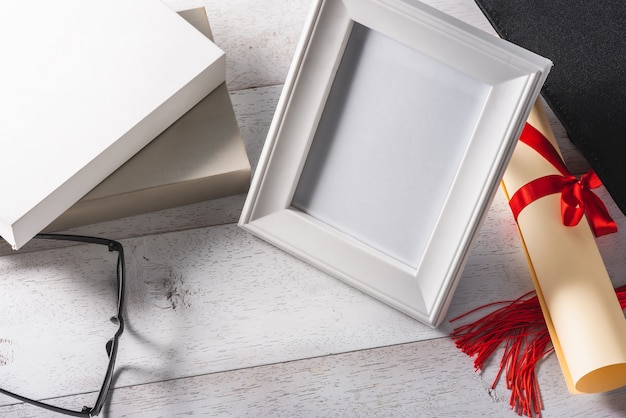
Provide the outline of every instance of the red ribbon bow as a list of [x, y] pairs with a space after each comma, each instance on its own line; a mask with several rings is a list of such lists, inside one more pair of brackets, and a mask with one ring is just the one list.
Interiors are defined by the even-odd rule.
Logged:
[[590, 190], [602, 185], [601, 181], [592, 169], [578, 179], [569, 172], [557, 151], [544, 135], [527, 122], [519, 140], [534, 149], [557, 169], [562, 175], [548, 175], [531, 181], [514, 193], [509, 203], [516, 221], [520, 212], [529, 204], [542, 197], [561, 192], [561, 213], [563, 224], [567, 226], [576, 226], [585, 213], [595, 236], [600, 236], [618, 231], [617, 225], [608, 212], [606, 207], [598, 196]]

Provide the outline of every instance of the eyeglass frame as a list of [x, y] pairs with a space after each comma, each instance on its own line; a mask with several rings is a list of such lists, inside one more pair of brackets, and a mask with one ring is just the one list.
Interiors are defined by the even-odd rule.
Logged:
[[117, 265], [118, 303], [117, 314], [109, 319], [119, 326], [113, 337], [107, 342], [105, 346], [109, 360], [104, 380], [95, 403], [93, 407], [83, 406], [82, 411], [76, 411], [56, 406], [43, 402], [31, 399], [0, 388], [0, 393], [41, 408], [62, 414], [79, 417], [93, 417], [99, 415], [107, 398], [112, 381], [119, 344], [119, 339], [124, 330], [124, 321], [123, 312], [125, 305], [125, 263], [124, 252], [122, 244], [116, 241], [104, 238], [78, 235], [62, 234], [53, 234], [43, 233], [35, 236], [36, 239], [59, 240], [102, 245], [107, 246], [110, 252], [118, 252]]

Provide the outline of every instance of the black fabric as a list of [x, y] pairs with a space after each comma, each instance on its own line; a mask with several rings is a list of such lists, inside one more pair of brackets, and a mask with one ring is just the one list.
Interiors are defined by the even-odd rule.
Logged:
[[542, 95], [566, 129], [569, 137], [585, 156], [602, 181], [622, 212], [626, 213], [626, 0], [585, 1], [577, 0], [475, 0], [498, 34], [503, 38], [552, 60], [554, 65], [542, 90]]

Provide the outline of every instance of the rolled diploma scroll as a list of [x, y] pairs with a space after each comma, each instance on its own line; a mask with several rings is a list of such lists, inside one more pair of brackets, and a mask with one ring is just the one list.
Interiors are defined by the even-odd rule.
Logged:
[[[593, 393], [611, 390], [626, 385], [626, 321], [586, 217], [575, 227], [564, 226], [561, 219], [560, 204], [561, 194], [557, 193], [538, 199], [522, 210], [518, 217], [518, 226], [536, 289], [556, 353], [569, 389], [571, 393]], [[502, 186], [508, 198], [529, 181], [547, 175], [560, 173], [531, 147], [519, 142], [503, 178]], [[541, 103], [537, 100], [527, 121], [539, 131], [559, 150]]]

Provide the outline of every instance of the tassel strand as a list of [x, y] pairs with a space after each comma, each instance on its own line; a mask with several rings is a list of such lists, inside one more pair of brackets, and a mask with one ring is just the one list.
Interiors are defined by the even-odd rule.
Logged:
[[[489, 303], [457, 317], [449, 322], [455, 322], [483, 310], [496, 306], [500, 307], [475, 321], [458, 327], [450, 335], [458, 348], [470, 357], [474, 357], [474, 367], [477, 372], [483, 370], [485, 364], [498, 348], [504, 345], [504, 350], [496, 376], [491, 386], [493, 390], [503, 375], [507, 389], [511, 391], [510, 402], [511, 408], [520, 415], [540, 418], [543, 405], [536, 373], [536, 368], [539, 362], [554, 351], [551, 340], [536, 292], [532, 291], [514, 300]], [[626, 285], [615, 289], [622, 310], [626, 310]]]

